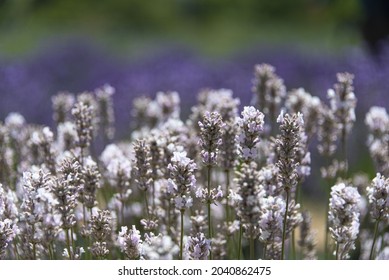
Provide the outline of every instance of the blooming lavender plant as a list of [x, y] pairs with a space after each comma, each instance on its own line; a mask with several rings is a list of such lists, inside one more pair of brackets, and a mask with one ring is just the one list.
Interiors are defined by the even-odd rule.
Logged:
[[142, 243], [143, 243], [139, 232], [133, 224], [132, 229], [128, 230], [127, 226], [122, 226], [118, 236], [118, 244], [120, 248], [121, 252], [123, 252], [128, 259], [133, 260], [137, 260], [141, 258], [142, 256]]
[[264, 114], [259, 111], [253, 107], [249, 107], [245, 106], [241, 114], [242, 116], [238, 121], [240, 129], [240, 133], [238, 137], [238, 141], [240, 145], [240, 154], [243, 159], [247, 162], [253, 160], [255, 160], [258, 155], [258, 150], [256, 146], [260, 140], [260, 135], [263, 130], [264, 126]]
[[349, 257], [349, 252], [355, 248], [355, 241], [358, 235], [360, 226], [359, 217], [360, 214], [358, 204], [360, 199], [360, 195], [355, 187], [343, 183], [339, 183], [331, 188], [331, 196], [329, 206], [329, 222], [331, 237], [336, 241], [336, 246], [335, 255], [336, 259], [345, 259]]
[[389, 216], [389, 180], [387, 179], [378, 172], [376, 176], [372, 181], [371, 186], [367, 187], [367, 194], [371, 208], [371, 216], [375, 222], [375, 227], [373, 241], [369, 258], [372, 259], [374, 250], [375, 243], [377, 236], [379, 227], [379, 223], [383, 220], [387, 220]]
[[[207, 167], [207, 190], [202, 193], [206, 193], [205, 194], [208, 212], [208, 238], [212, 240], [211, 206], [211, 203], [215, 201], [220, 195], [220, 191], [211, 190], [211, 178], [212, 166], [215, 166], [217, 163], [219, 152], [219, 148], [222, 143], [222, 135], [224, 124], [221, 115], [217, 112], [210, 112], [206, 111], [203, 117], [202, 121], [199, 121], [200, 133], [200, 138], [199, 143], [201, 147], [201, 156], [203, 164]], [[212, 251], [209, 256], [212, 260]]]
[[181, 260], [183, 257], [183, 248], [184, 214], [186, 209], [192, 206], [193, 200], [191, 196], [191, 192], [194, 191], [196, 180], [194, 176], [194, 172], [197, 168], [195, 163], [186, 156], [186, 152], [175, 152], [171, 160], [172, 162], [168, 167], [170, 173], [170, 177], [168, 180], [168, 192], [173, 194], [174, 199], [174, 203], [176, 208], [180, 210], [181, 216], [180, 255]]

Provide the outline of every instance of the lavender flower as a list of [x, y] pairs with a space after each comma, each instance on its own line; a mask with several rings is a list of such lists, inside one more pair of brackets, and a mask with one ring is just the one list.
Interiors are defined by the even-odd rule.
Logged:
[[318, 126], [318, 121], [321, 120], [321, 114], [323, 105], [319, 98], [315, 96], [313, 96], [302, 88], [300, 88], [290, 92], [285, 103], [286, 108], [292, 113], [296, 113], [301, 112], [304, 117], [305, 130], [307, 134], [308, 138], [310, 138], [317, 132]]
[[114, 125], [115, 119], [113, 107], [113, 102], [112, 97], [115, 93], [115, 89], [111, 86], [106, 83], [104, 86], [95, 90], [97, 102], [98, 103], [99, 121], [100, 128], [102, 129], [105, 140], [111, 140], [114, 138], [115, 130]]
[[328, 221], [329, 219], [329, 229], [332, 237], [335, 241], [337, 246], [336, 253], [336, 259], [347, 259], [349, 252], [355, 248], [355, 241], [357, 238], [359, 231], [360, 222], [359, 221], [359, 209], [358, 205], [360, 198], [360, 196], [357, 189], [344, 183], [340, 183], [331, 187], [331, 196], [329, 206]]
[[378, 171], [387, 175], [389, 171], [388, 159], [389, 155], [389, 137], [388, 133], [389, 127], [389, 116], [387, 113], [385, 108], [375, 106], [370, 108], [369, 112], [366, 114], [365, 121], [370, 133], [368, 137], [367, 143], [371, 156], [374, 160], [376, 167]]
[[107, 243], [111, 236], [111, 216], [109, 210], [99, 211], [97, 215], [93, 215], [91, 219], [91, 231], [93, 243], [91, 249], [92, 255], [98, 259], [102, 259], [107, 257], [109, 253], [109, 249], [107, 247]]
[[53, 112], [54, 112], [53, 116], [54, 122], [58, 125], [65, 122], [69, 120], [69, 114], [74, 104], [75, 100], [75, 99], [74, 95], [68, 92], [59, 92], [59, 93], [51, 97], [52, 102]]
[[311, 224], [311, 217], [309, 213], [310, 212], [304, 211], [302, 214], [303, 220], [300, 226], [300, 239], [298, 243], [302, 249], [303, 257], [304, 260], [313, 260], [317, 259], [316, 250], [316, 246], [317, 242], [315, 239], [315, 232], [312, 231]]
[[152, 171], [150, 167], [151, 156], [150, 153], [150, 147], [147, 143], [143, 138], [142, 140], [137, 140], [134, 145], [135, 159], [135, 172], [136, 176], [135, 180], [141, 190], [146, 191], [151, 187], [153, 181], [152, 176]]
[[[273, 246], [276, 244], [281, 244], [282, 239], [283, 225], [283, 217], [286, 207], [285, 202], [281, 197], [277, 197], [269, 196], [261, 199], [261, 207], [259, 223], [258, 225], [260, 234], [259, 236], [259, 240], [264, 243], [266, 250], [272, 252], [273, 257], [277, 255], [281, 255], [281, 247], [279, 246]], [[265, 259], [267, 256], [265, 253]]]
[[300, 138], [300, 129], [304, 124], [303, 117], [301, 113], [291, 115], [287, 114], [284, 115], [283, 112], [278, 116], [277, 122], [280, 123], [280, 127], [281, 133], [276, 140], [276, 151], [278, 158], [276, 165], [279, 170], [279, 179], [282, 185], [286, 192], [288, 192], [296, 187], [298, 178], [297, 168], [299, 164], [298, 162], [297, 155]]
[[372, 218], [376, 221], [384, 220], [389, 218], [389, 180], [379, 173], [378, 172], [376, 176], [372, 181], [371, 185], [367, 189], [367, 194], [371, 208], [371, 214]]
[[171, 118], [175, 119], [179, 119], [180, 111], [180, 100], [179, 96], [177, 92], [168, 92], [164, 93], [159, 91], [156, 95], [156, 102], [158, 105], [160, 111], [160, 115], [159, 119], [162, 123], [167, 121], [167, 120]]
[[346, 136], [351, 130], [355, 121], [355, 109], [357, 100], [353, 91], [354, 89], [352, 84], [353, 84], [354, 75], [347, 73], [338, 73], [337, 76], [338, 83], [334, 85], [334, 89], [328, 89], [328, 97], [330, 100], [331, 109], [334, 113], [336, 117], [341, 129]]
[[206, 112], [203, 116], [202, 121], [199, 121], [200, 133], [200, 138], [199, 143], [201, 147], [201, 155], [203, 163], [207, 166], [211, 166], [216, 165], [218, 158], [219, 148], [222, 142], [221, 138], [222, 136], [222, 129], [224, 125], [221, 116], [218, 112]]
[[259, 108], [259, 110], [264, 111], [266, 107], [266, 102], [268, 91], [268, 81], [272, 79], [276, 76], [275, 73], [275, 68], [272, 66], [268, 64], [259, 64], [254, 66], [254, 75], [252, 91], [255, 94], [253, 99], [257, 108]]
[[317, 146], [319, 153], [328, 157], [334, 154], [337, 147], [336, 143], [340, 132], [340, 126], [336, 119], [334, 112], [328, 107], [323, 105], [321, 109], [321, 116], [319, 120], [318, 127], [318, 139], [319, 143]]
[[37, 147], [39, 155], [40, 155], [42, 163], [44, 163], [46, 167], [51, 173], [51, 174], [55, 175], [56, 171], [55, 160], [55, 155], [53, 147], [53, 134], [49, 127], [45, 127], [40, 131], [35, 131], [32, 133], [30, 141], [32, 143], [29, 145], [33, 146]]
[[3, 220], [5, 221], [0, 220], [0, 260], [5, 258], [6, 252], [6, 251], [9, 245], [19, 233], [19, 229], [18, 228], [11, 220], [7, 219]]
[[[72, 111], [72, 115], [74, 116], [76, 128], [78, 139], [77, 145], [82, 151], [90, 146], [92, 140], [93, 122], [93, 108], [81, 102], [77, 102]], [[83, 155], [80, 156], [83, 157]]]
[[137, 260], [141, 258], [142, 254], [142, 242], [141, 238], [140, 233], [133, 224], [132, 229], [128, 230], [127, 226], [122, 226], [118, 236], [118, 242], [121, 252], [123, 252], [128, 259], [133, 260]]
[[245, 235], [248, 239], [253, 239], [257, 238], [259, 234], [259, 230], [258, 223], [260, 216], [261, 207], [259, 202], [263, 192], [259, 185], [258, 178], [257, 164], [254, 162], [250, 162], [250, 164], [242, 164], [240, 171], [236, 171], [236, 177], [235, 182], [238, 187], [237, 193], [241, 199], [238, 205], [237, 212], [237, 216], [239, 217], [241, 225], [243, 226]]
[[242, 116], [238, 121], [240, 129], [240, 133], [238, 137], [238, 141], [240, 145], [240, 153], [242, 158], [246, 161], [254, 160], [258, 154], [258, 150], [256, 146], [260, 140], [259, 136], [263, 130], [264, 124], [264, 115], [253, 107], [249, 107], [245, 106], [241, 114]]
[[197, 233], [196, 235], [192, 237], [192, 236], [189, 237], [186, 246], [186, 250], [190, 260], [205, 260], [207, 259], [211, 249], [211, 244], [210, 240], [206, 239], [203, 233]]
[[96, 194], [97, 190], [101, 187], [100, 182], [101, 175], [98, 168], [97, 163], [93, 161], [91, 157], [87, 157], [85, 163], [82, 169], [83, 187], [80, 193], [80, 198], [79, 196], [80, 202], [84, 204], [86, 208], [91, 209], [97, 204]]
[[174, 243], [170, 236], [161, 234], [157, 235], [151, 234], [145, 234], [144, 241], [142, 245], [142, 255], [144, 259], [149, 260], [172, 260], [179, 250], [178, 246]]
[[64, 122], [57, 125], [57, 148], [60, 152], [69, 151], [75, 148], [75, 143], [79, 142], [77, 132], [75, 124], [71, 122]]

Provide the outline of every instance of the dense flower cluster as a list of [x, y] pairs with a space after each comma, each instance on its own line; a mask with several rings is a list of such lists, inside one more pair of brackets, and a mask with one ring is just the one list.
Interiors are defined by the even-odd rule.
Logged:
[[[372, 107], [364, 119], [369, 131], [367, 141], [377, 174], [371, 183], [367, 174], [350, 174], [351, 155], [346, 154], [347, 140], [355, 121], [356, 99], [353, 92], [353, 75], [345, 73], [337, 76], [338, 81], [329, 93], [329, 104], [300, 87], [289, 92], [272, 65], [262, 64], [255, 67], [252, 106], [246, 106], [227, 89], [203, 89], [187, 120], [180, 118], [183, 110], [179, 94], [173, 91], [157, 92], [154, 98], [142, 96], [133, 100], [133, 127], [126, 138], [116, 141], [114, 102], [118, 96], [114, 87], [105, 85], [91, 92], [74, 93], [60, 92], [52, 98], [54, 127], [31, 124], [19, 113], [9, 114], [0, 125], [0, 259], [129, 259], [133, 260], [186, 259], [200, 260], [207, 259], [316, 259], [322, 255], [329, 259], [366, 258], [388, 259], [389, 238], [386, 231], [389, 217], [388, 160], [389, 156], [388, 115], [383, 107]], [[310, 192], [320, 185], [326, 187], [328, 211], [319, 207], [309, 215], [306, 191]], [[317, 223], [320, 210], [327, 220], [325, 245], [323, 254], [317, 248]]]

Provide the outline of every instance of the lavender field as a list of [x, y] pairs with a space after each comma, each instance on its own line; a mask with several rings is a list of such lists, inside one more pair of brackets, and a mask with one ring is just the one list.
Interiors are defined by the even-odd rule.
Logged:
[[0, 259], [214, 259], [306, 259], [389, 259], [389, 122], [386, 79], [389, 69], [386, 62], [389, 55], [383, 52], [377, 61], [361, 50], [352, 49], [336, 54], [316, 54], [293, 50], [263, 49], [218, 59], [208, 59], [183, 49], [168, 50], [156, 55], [135, 60], [115, 58], [87, 44], [71, 44], [63, 48], [53, 47], [26, 60], [0, 60], [0, 172]]

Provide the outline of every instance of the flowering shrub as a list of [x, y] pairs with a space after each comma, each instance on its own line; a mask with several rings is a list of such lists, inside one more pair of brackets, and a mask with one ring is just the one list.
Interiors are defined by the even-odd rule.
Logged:
[[[370, 154], [376, 165], [377, 176], [371, 182], [364, 176], [354, 176], [349, 169], [348, 143], [353, 131], [357, 101], [353, 86], [354, 76], [348, 73], [338, 73], [336, 83], [328, 92], [329, 104], [301, 88], [288, 92], [273, 66], [262, 64], [255, 66], [253, 85], [253, 106], [246, 106], [239, 112], [240, 100], [229, 90], [204, 89], [198, 96], [198, 103], [186, 120], [180, 118], [180, 98], [177, 92], [158, 92], [155, 99], [138, 96], [133, 103], [133, 114], [136, 125], [129, 138], [114, 142], [114, 107], [115, 89], [108, 84], [91, 92], [76, 94], [61, 92], [52, 98], [54, 128], [28, 123], [20, 113], [10, 113], [0, 125], [0, 258], [7, 259], [294, 259], [317, 259], [317, 233], [311, 227], [312, 217], [302, 204], [301, 185], [311, 174], [311, 153], [315, 148], [319, 151], [323, 177], [326, 181], [327, 203], [325, 234], [325, 259], [366, 258], [388, 259], [389, 178], [388, 169], [389, 156], [388, 117], [385, 108], [373, 107], [366, 116]], [[100, 154], [95, 148], [96, 138], [104, 143], [104, 149]]]

